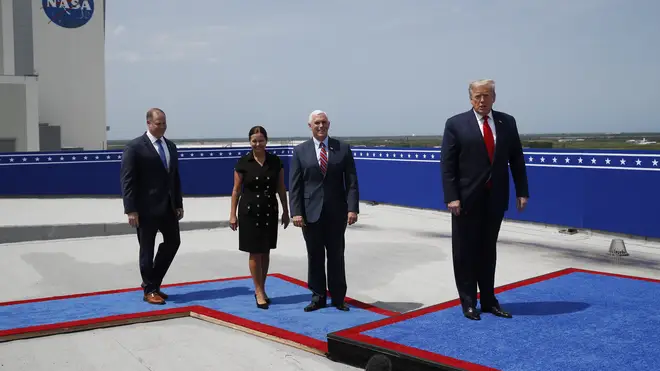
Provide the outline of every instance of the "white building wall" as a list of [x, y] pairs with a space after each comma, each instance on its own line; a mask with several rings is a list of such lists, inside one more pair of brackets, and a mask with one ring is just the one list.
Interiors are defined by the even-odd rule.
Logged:
[[14, 39], [13, 4], [13, 0], [0, 0], [0, 75], [14, 75]]
[[26, 111], [26, 129], [26, 146], [25, 151], [40, 151], [39, 112], [39, 91], [38, 78], [35, 76], [24, 76], [24, 84], [26, 88], [26, 95], [25, 99]]
[[20, 152], [33, 151], [39, 151], [39, 131], [38, 108], [38, 87], [37, 78], [33, 76], [0, 76], [0, 120], [0, 139], [16, 139], [16, 150]]
[[[40, 122], [61, 126], [62, 147], [81, 147], [86, 150], [106, 149], [105, 62], [104, 27], [104, 0], [94, 0], [94, 12], [89, 22], [78, 28], [64, 28], [51, 21], [42, 6], [42, 0], [24, 0], [31, 1], [33, 18], [34, 69], [39, 77], [38, 108]], [[59, 6], [64, 1], [70, 6], [76, 5], [73, 0], [52, 0]], [[74, 0], [80, 3], [84, 0]]]

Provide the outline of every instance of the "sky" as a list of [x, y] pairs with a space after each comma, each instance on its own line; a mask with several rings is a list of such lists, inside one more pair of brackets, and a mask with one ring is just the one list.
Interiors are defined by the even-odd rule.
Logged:
[[270, 137], [309, 136], [308, 114], [317, 108], [328, 112], [333, 136], [442, 135], [446, 119], [469, 109], [468, 82], [483, 78], [495, 79], [497, 98], [494, 108], [515, 116], [520, 133], [659, 131], [660, 115], [654, 117], [660, 83], [660, 1], [654, 0], [359, 0], [314, 1], [310, 0], [193, 0], [110, 0], [106, 9], [106, 80], [109, 139], [127, 139], [143, 134], [146, 109], [159, 106], [167, 113], [169, 138], [243, 138], [254, 124], [265, 126]]

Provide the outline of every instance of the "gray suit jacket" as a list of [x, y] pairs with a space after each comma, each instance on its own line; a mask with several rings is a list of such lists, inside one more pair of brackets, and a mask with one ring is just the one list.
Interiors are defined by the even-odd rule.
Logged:
[[350, 146], [336, 139], [328, 138], [328, 162], [327, 171], [324, 177], [317, 159], [314, 141], [311, 139], [294, 147], [289, 174], [289, 191], [291, 216], [302, 216], [305, 223], [314, 223], [318, 220], [322, 212], [334, 222], [345, 223], [349, 211], [359, 213], [359, 193], [357, 173], [353, 156]]

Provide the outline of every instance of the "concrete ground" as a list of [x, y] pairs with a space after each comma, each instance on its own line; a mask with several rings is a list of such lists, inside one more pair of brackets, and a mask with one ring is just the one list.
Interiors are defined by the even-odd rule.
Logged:
[[[150, 370], [155, 371], [188, 369], [195, 370], [251, 370], [271, 366], [278, 370], [350, 370], [354, 369], [290, 347], [225, 328], [189, 318], [4, 343], [0, 344], [0, 370]], [[358, 224], [348, 228], [346, 235], [346, 263], [350, 297], [395, 311], [407, 311], [456, 298], [451, 257], [451, 223], [447, 213], [390, 206], [363, 204]], [[138, 286], [140, 282], [137, 260], [138, 245], [134, 235], [109, 236], [0, 244], [0, 302], [49, 296]], [[660, 243], [623, 238], [630, 256], [614, 259], [607, 255], [611, 239], [616, 237], [583, 232], [573, 235], [560, 234], [556, 228], [510, 222], [504, 222], [500, 236], [496, 285], [501, 285], [569, 267], [573, 267], [660, 278]], [[182, 245], [164, 283], [192, 281], [249, 274], [246, 255], [237, 250], [238, 234], [225, 227], [182, 232]], [[74, 200], [41, 199], [37, 200], [0, 200], [0, 225], [59, 224], [89, 222], [124, 223], [120, 199], [96, 199]], [[271, 271], [306, 280], [306, 252], [300, 230], [292, 226], [285, 230], [280, 229], [279, 246], [272, 254]], [[229, 198], [185, 199], [187, 220], [226, 221], [229, 211]]]

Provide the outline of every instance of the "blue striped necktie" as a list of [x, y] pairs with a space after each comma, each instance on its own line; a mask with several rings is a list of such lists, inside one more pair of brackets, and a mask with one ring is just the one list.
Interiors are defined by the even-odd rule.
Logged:
[[160, 157], [165, 168], [168, 169], [167, 158], [166, 160], [165, 150], [162, 144], [161, 138], [160, 140], [159, 138], [156, 142], [158, 145], [159, 150], [158, 151]]

